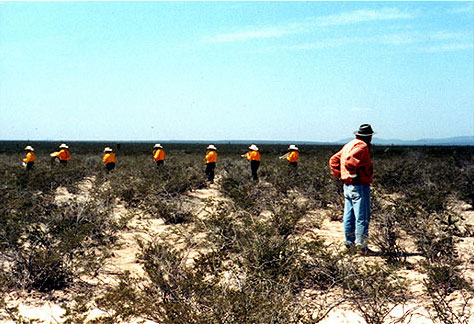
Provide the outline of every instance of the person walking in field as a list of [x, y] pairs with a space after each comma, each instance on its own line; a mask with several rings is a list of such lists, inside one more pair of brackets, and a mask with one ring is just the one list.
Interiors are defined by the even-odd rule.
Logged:
[[51, 164], [54, 164], [55, 161], [59, 161], [60, 164], [64, 166], [66, 166], [69, 159], [70, 159], [70, 156], [69, 147], [65, 144], [64, 143], [59, 146], [60, 151], [58, 152], [54, 152], [50, 154], [51, 158]]
[[243, 155], [241, 156], [247, 158], [250, 162], [252, 177], [254, 181], [258, 181], [258, 176], [257, 171], [260, 165], [260, 158], [261, 158], [258, 147], [254, 144], [253, 144], [249, 147], [250, 151]]
[[279, 157], [279, 159], [285, 159], [289, 162], [289, 166], [295, 169], [297, 168], [299, 159], [299, 150], [297, 146], [295, 145], [290, 145], [288, 149], [288, 153], [287, 153], [284, 155]]
[[214, 173], [216, 165], [217, 159], [217, 149], [214, 145], [210, 145], [206, 148], [207, 150], [205, 158], [206, 167], [205, 172], [206, 175], [208, 180], [211, 184], [214, 183], [214, 179], [215, 173]]
[[104, 150], [103, 162], [105, 165], [106, 174], [108, 174], [115, 168], [116, 158], [115, 153], [113, 153], [113, 151], [110, 147], [106, 147]]
[[154, 160], [156, 163], [157, 168], [164, 165], [164, 160], [166, 156], [166, 155], [163, 148], [161, 144], [155, 144], [153, 150], [153, 156]]
[[35, 156], [33, 147], [29, 146], [26, 146], [24, 150], [27, 152], [26, 155], [26, 156], [23, 160], [23, 164], [26, 170], [26, 171], [30, 171], [33, 167], [36, 160], [36, 156]]
[[373, 179], [373, 166], [371, 161], [370, 152], [372, 136], [374, 133], [370, 124], [362, 124], [358, 131], [354, 132], [356, 138], [348, 143], [338, 152], [331, 157], [329, 161], [329, 165], [333, 175], [343, 183], [345, 203], [344, 210], [343, 223], [346, 247], [351, 250], [355, 246], [359, 253], [363, 255], [372, 255], [376, 254], [367, 247], [370, 217], [370, 185]]

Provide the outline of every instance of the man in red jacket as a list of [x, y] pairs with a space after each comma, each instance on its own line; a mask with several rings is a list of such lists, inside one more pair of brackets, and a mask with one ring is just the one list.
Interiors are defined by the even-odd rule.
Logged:
[[370, 185], [373, 179], [373, 168], [370, 156], [371, 140], [374, 133], [370, 124], [362, 124], [358, 131], [354, 132], [356, 138], [349, 142], [338, 152], [330, 158], [329, 165], [334, 176], [344, 183], [344, 193], [345, 201], [343, 222], [346, 247], [350, 249], [355, 245], [361, 255], [373, 255], [374, 253], [367, 246], [370, 217]]

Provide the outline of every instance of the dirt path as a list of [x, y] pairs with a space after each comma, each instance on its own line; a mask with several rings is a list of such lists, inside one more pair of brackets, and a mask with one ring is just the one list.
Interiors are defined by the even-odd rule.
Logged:
[[[118, 234], [117, 246], [111, 252], [112, 256], [106, 262], [96, 278], [81, 278], [90, 284], [97, 286], [98, 291], [107, 285], [116, 284], [119, 274], [128, 270], [133, 277], [143, 277], [144, 271], [137, 259], [140, 249], [137, 240], [148, 242], [159, 239], [173, 240], [174, 247], [185, 247], [186, 233], [186, 227], [193, 226], [189, 224], [183, 224], [167, 225], [161, 218], [154, 218], [140, 210], [127, 209], [122, 203], [117, 202], [113, 208], [113, 215], [118, 220], [124, 217], [129, 218], [126, 229]], [[9, 306], [18, 306], [20, 315], [28, 319], [37, 319], [45, 323], [62, 323], [61, 317], [65, 312], [61, 305], [74, 297], [74, 293], [66, 291], [57, 291], [50, 294], [19, 292], [6, 297], [6, 301]], [[224, 199], [218, 189], [218, 184], [211, 184], [206, 188], [192, 191], [183, 196], [197, 217], [206, 217], [213, 209], [214, 204]], [[93, 177], [83, 179], [78, 185], [79, 191], [76, 195], [71, 193], [64, 187], [57, 188], [54, 201], [59, 204], [64, 204], [74, 199], [79, 203], [86, 203], [91, 197], [90, 193], [95, 181]], [[100, 309], [93, 309], [90, 313], [88, 319], [95, 318], [104, 314]], [[198, 251], [189, 251], [188, 256], [190, 262], [197, 255]], [[122, 324], [133, 324], [141, 321], [138, 319], [129, 323]], [[8, 321], [1, 324], [14, 324], [14, 321]], [[157, 324], [151, 321], [145, 321], [146, 324]], [[195, 240], [203, 239], [203, 237], [196, 236]], [[216, 178], [217, 183], [220, 178]], [[181, 231], [182, 236], [178, 235]]]
[[[425, 274], [420, 271], [418, 263], [424, 258], [416, 254], [417, 250], [413, 242], [408, 240], [399, 243], [405, 248], [408, 253], [412, 253], [415, 255], [407, 257], [407, 262], [413, 264], [413, 269], [409, 270], [400, 270], [399, 273], [405, 279], [409, 280], [409, 292], [414, 298], [411, 302], [397, 307], [389, 314], [394, 318], [402, 316], [405, 312], [410, 311], [411, 315], [401, 323], [422, 324], [433, 324], [426, 307], [429, 301], [424, 291], [423, 279], [425, 278]], [[324, 239], [325, 243], [331, 247], [342, 248], [344, 240], [344, 235], [342, 222], [338, 221], [331, 221], [328, 217], [323, 215], [327, 212], [325, 210], [313, 211], [320, 216], [322, 215], [322, 222], [319, 227], [313, 227], [305, 234], [313, 233]], [[461, 237], [457, 246], [457, 250], [463, 261], [460, 266], [461, 271], [464, 277], [474, 283], [474, 237]], [[362, 324], [366, 321], [357, 313], [345, 304], [333, 309], [324, 320], [319, 323], [325, 324]], [[464, 217], [464, 226], [470, 227], [474, 229], [474, 212], [469, 205], [464, 204], [460, 202], [455, 202], [455, 211]], [[368, 258], [356, 256], [356, 262], [382, 262], [381, 257], [374, 257]], [[474, 300], [470, 300], [470, 308], [474, 310]], [[474, 324], [474, 316], [471, 316], [469, 324]], [[375, 250], [375, 247], [368, 246]]]
[[[137, 256], [140, 250], [137, 240], [148, 241], [164, 239], [173, 241], [174, 246], [188, 249], [188, 259], [190, 263], [200, 250], [189, 249], [187, 244], [192, 239], [197, 247], [206, 235], [195, 235], [191, 239], [187, 235], [194, 224], [183, 224], [167, 225], [162, 219], [154, 218], [140, 210], [130, 210], [117, 201], [114, 207], [113, 215], [118, 219], [125, 217], [130, 218], [125, 230], [119, 233], [118, 243], [112, 252], [112, 257], [108, 259], [98, 277], [90, 279], [90, 283], [97, 285], [99, 290], [101, 286], [117, 283], [118, 274], [128, 271], [135, 277], [141, 277], [145, 274], [142, 267], [137, 260]], [[66, 291], [61, 291], [50, 294], [30, 293], [21, 292], [13, 295], [7, 300], [12, 306], [18, 306], [21, 314], [27, 318], [37, 318], [46, 323], [62, 323], [61, 316], [65, 313], [60, 304], [71, 300], [73, 296]], [[310, 240], [313, 235], [322, 238], [329, 248], [342, 249], [344, 238], [342, 223], [338, 221], [331, 221], [326, 210], [315, 210], [309, 212], [307, 217], [300, 222], [300, 239], [306, 237]], [[215, 183], [205, 188], [186, 193], [183, 197], [187, 205], [198, 219], [203, 219], [215, 210], [217, 203], [228, 200], [219, 190], [219, 177]], [[321, 323], [326, 324], [350, 324], [365, 323], [362, 317], [345, 304], [333, 309]], [[95, 179], [86, 177], [79, 185], [79, 195], [70, 194], [65, 188], [58, 188], [56, 195], [56, 201], [61, 204], [75, 198], [85, 203], [89, 198]], [[460, 253], [464, 253], [466, 261], [462, 266], [467, 278], [474, 279], [474, 237], [466, 237], [461, 240], [458, 246]], [[399, 316], [408, 309], [414, 310], [414, 315], [404, 323], [422, 324], [428, 324], [432, 323], [425, 309], [420, 306], [421, 302], [417, 302], [395, 308], [390, 315]], [[410, 291], [416, 295], [421, 296], [423, 275], [415, 270], [403, 270], [403, 276], [411, 280]], [[460, 212], [466, 217], [466, 223], [474, 227], [474, 211], [468, 210], [468, 206], [464, 206]], [[101, 311], [95, 308], [89, 315], [89, 319], [105, 314]], [[355, 256], [362, 262], [367, 262], [366, 258]], [[374, 257], [370, 260], [376, 262], [381, 257]], [[418, 257], [412, 257], [412, 261], [416, 263]], [[146, 320], [145, 324], [158, 324]], [[13, 320], [4, 324], [14, 324]], [[134, 324], [138, 321], [122, 324]]]
[[[125, 271], [129, 271], [134, 277], [142, 277], [144, 274], [142, 266], [137, 261], [137, 256], [140, 250], [137, 240], [145, 242], [150, 242], [156, 240], [171, 240], [175, 248], [185, 247], [188, 229], [193, 224], [165, 224], [164, 220], [160, 218], [154, 218], [140, 210], [129, 210], [119, 203], [114, 207], [114, 214], [116, 218], [126, 217], [130, 213], [134, 214], [127, 225], [127, 230], [119, 233], [118, 248], [112, 251], [113, 256], [107, 262], [103, 270], [103, 274], [100, 279], [107, 283], [111, 283], [115, 280], [117, 275]], [[218, 184], [211, 184], [209, 187], [192, 191], [184, 195], [185, 201], [197, 217], [205, 217], [210, 212], [212, 212], [213, 206], [217, 201], [224, 199], [218, 189]], [[195, 251], [188, 251], [188, 258], [192, 259], [198, 252]], [[199, 240], [199, 236], [193, 239]]]

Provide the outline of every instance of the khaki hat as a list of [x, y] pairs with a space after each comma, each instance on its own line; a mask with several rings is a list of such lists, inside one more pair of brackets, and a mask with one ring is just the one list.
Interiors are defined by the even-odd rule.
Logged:
[[299, 150], [297, 146], [295, 145], [290, 145], [288, 149], [289, 150], [294, 150], [298, 151]]
[[23, 149], [26, 151], [34, 151], [33, 147], [29, 146], [27, 146]]
[[254, 144], [253, 144], [248, 148], [251, 150], [259, 151], [257, 150], [259, 150], [258, 147]]
[[107, 146], [104, 150], [104, 152], [112, 152], [113, 151], [112, 148], [108, 147]]
[[205, 149], [210, 150], [217, 150], [217, 148], [213, 145], [212, 144], [210, 145]]
[[158, 143], [154, 145], [154, 148], [163, 148], [161, 144]]
[[69, 147], [65, 144], [64, 143], [60, 145], [59, 148], [63, 148], [68, 149]]

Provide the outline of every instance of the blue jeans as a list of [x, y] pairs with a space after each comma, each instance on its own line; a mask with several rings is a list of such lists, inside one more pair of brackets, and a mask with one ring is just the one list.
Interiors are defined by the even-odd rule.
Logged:
[[356, 244], [356, 246], [364, 248], [367, 246], [370, 217], [370, 189], [369, 185], [352, 185], [344, 184], [344, 190], [345, 204], [344, 209], [343, 224], [345, 236], [346, 246]]

